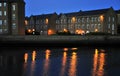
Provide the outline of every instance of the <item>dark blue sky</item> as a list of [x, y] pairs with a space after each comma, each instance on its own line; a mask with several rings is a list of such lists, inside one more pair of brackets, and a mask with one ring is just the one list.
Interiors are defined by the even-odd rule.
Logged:
[[26, 4], [25, 11], [26, 16], [34, 15], [45, 14], [53, 13], [55, 12], [59, 14], [60, 13], [76, 12], [80, 10], [86, 11], [84, 10], [90, 10], [99, 9], [108, 8], [112, 6], [113, 8], [113, 9], [117, 10], [120, 9], [120, 0], [25, 0]]

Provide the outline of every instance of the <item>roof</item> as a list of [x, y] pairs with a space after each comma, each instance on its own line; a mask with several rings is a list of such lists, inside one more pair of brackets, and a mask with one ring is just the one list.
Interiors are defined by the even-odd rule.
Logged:
[[120, 14], [120, 10], [118, 10], [114, 11], [118, 14]]
[[105, 9], [101, 9], [95, 10], [83, 11], [76, 12], [68, 13], [63, 13], [67, 16], [70, 17], [77, 16], [81, 16], [94, 15], [103, 14], [107, 13], [107, 11], [111, 8], [107, 8]]
[[32, 17], [36, 19], [42, 19], [49, 18], [55, 14], [57, 13], [52, 13], [50, 14], [45, 14], [37, 15], [33, 15], [29, 16]]

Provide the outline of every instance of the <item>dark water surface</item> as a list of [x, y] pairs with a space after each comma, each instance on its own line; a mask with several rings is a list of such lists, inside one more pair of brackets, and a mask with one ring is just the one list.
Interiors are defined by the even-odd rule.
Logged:
[[101, 47], [98, 48], [94, 47], [79, 47], [75, 48], [71, 47], [67, 48], [68, 47], [52, 48], [37, 48], [23, 48], [25, 47], [19, 48], [9, 48], [5, 47], [0, 49], [1, 50], [0, 55], [0, 76], [120, 76], [120, 48], [104, 47], [103, 48]]

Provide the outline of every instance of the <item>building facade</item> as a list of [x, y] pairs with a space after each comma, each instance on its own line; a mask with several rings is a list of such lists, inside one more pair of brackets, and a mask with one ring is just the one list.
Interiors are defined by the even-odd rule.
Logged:
[[40, 35], [44, 35], [55, 34], [56, 30], [56, 25], [55, 20], [56, 22], [57, 14], [55, 13], [52, 13], [50, 14], [35, 15], [31, 15], [30, 17], [26, 17], [25, 24], [26, 22], [26, 30], [29, 30], [27, 31], [31, 30], [31, 33], [34, 29], [35, 31], [40, 33]]
[[24, 35], [25, 33], [24, 28], [25, 24], [24, 26], [25, 14], [25, 4], [24, 0], [0, 0], [0, 35]]
[[35, 15], [33, 15], [27, 18], [26, 21], [26, 22], [28, 26], [26, 26], [27, 30], [30, 29], [34, 29], [39, 32], [40, 32], [41, 35], [49, 35], [49, 32], [52, 32], [52, 34], [56, 33], [56, 31], [58, 32], [69, 31], [70, 33], [77, 34], [83, 34], [92, 32], [96, 32], [109, 33], [115, 35], [113, 34], [117, 34], [117, 31], [118, 21], [119, 23], [118, 18], [119, 14], [115, 12], [115, 11], [111, 6], [110, 8], [102, 9], [95, 10], [85, 11], [80, 10], [79, 12], [63, 13], [62, 13], [58, 15], [56, 13], [52, 14]]
[[80, 34], [92, 32], [102, 32], [106, 33], [117, 34], [117, 19], [116, 21], [117, 17], [115, 12], [114, 12], [113, 8], [109, 8], [107, 9], [92, 10], [88, 11], [82, 11], [70, 13], [66, 13], [62, 14], [59, 15], [57, 20], [56, 21], [56, 30], [59, 31], [64, 31], [66, 29], [70, 31], [71, 33]]

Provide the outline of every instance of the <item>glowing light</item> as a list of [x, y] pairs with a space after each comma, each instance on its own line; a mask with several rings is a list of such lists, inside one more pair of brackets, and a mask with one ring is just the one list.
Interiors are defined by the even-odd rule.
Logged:
[[100, 17], [100, 21], [103, 22], [104, 18], [102, 14]]
[[66, 29], [62, 30], [65, 32], [68, 32], [68, 30]]
[[28, 22], [29, 21], [25, 20], [25, 25], [28, 25]]
[[34, 31], [35, 31], [35, 29], [31, 30]]
[[77, 50], [79, 48], [71, 48], [71, 50]]
[[80, 29], [78, 31], [78, 28], [75, 32], [76, 34], [80, 34], [81, 35], [85, 34], [85, 31]]
[[64, 51], [68, 51], [68, 48], [64, 48]]
[[48, 26], [48, 18], [46, 18], [45, 22]]
[[28, 53], [25, 53], [24, 55], [24, 59], [25, 63], [27, 63], [28, 57]]
[[98, 29], [95, 29], [95, 32], [98, 32]]
[[95, 49], [95, 52], [93, 60], [93, 67], [92, 76], [104, 76], [104, 70], [105, 58], [105, 54], [103, 53], [98, 54], [98, 49]]
[[65, 72], [66, 65], [67, 57], [67, 52], [63, 52], [62, 65], [60, 76], [64, 76]]
[[46, 55], [46, 60], [48, 60], [50, 55], [50, 50], [47, 50], [45, 51]]
[[75, 17], [72, 17], [72, 22], [75, 23], [76, 19]]
[[28, 32], [31, 33], [33, 31], [30, 29], [28, 29]]
[[54, 34], [54, 31], [51, 29], [48, 30], [48, 35], [50, 35]]
[[70, 66], [69, 72], [69, 76], [76, 76], [76, 68], [77, 58], [77, 54], [74, 52], [73, 52], [71, 57]]
[[35, 61], [36, 57], [36, 51], [33, 51], [32, 54], [32, 61]]

